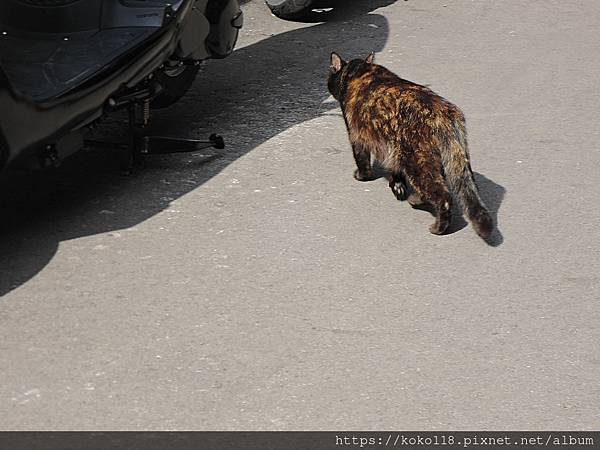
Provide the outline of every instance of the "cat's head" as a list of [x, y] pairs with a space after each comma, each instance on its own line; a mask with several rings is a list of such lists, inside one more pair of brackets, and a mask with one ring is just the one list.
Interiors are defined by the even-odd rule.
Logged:
[[369, 65], [374, 63], [374, 54], [372, 51], [364, 60], [360, 59], [357, 59], [347, 62], [338, 54], [336, 52], [332, 52], [330, 58], [330, 66], [328, 80], [328, 90], [338, 102], [342, 89], [342, 84], [349, 65], [355, 66], [360, 65], [367, 64]]

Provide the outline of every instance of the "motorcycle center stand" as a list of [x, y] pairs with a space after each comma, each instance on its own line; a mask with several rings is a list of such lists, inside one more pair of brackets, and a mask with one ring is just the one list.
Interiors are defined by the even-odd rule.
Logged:
[[[128, 142], [119, 144], [97, 141], [86, 140], [85, 144], [89, 147], [119, 147], [122, 151], [121, 167], [126, 175], [132, 174], [136, 165], [142, 160], [145, 155], [150, 155], [195, 152], [206, 148], [225, 149], [224, 139], [219, 135], [214, 133], [209, 136], [208, 140], [202, 140], [154, 135], [147, 134], [151, 117], [150, 100], [146, 99], [141, 102], [131, 102], [127, 105], [128, 113]], [[138, 121], [137, 110], [141, 109], [141, 120]]]

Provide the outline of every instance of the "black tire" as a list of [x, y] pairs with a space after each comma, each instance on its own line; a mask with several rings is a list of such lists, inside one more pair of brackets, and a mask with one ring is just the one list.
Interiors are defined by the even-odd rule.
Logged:
[[186, 65], [177, 70], [160, 70], [155, 73], [155, 81], [162, 85], [162, 90], [157, 97], [152, 100], [151, 107], [155, 109], [165, 108], [175, 103], [185, 95], [193, 83], [199, 70], [199, 66], [195, 65]]
[[265, 0], [265, 2], [275, 16], [285, 20], [296, 21], [301, 21], [310, 17], [312, 12], [312, 8], [315, 3], [315, 0]]

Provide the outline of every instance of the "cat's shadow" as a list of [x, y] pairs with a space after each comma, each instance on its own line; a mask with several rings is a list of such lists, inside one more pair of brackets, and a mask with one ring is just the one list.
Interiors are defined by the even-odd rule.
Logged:
[[498, 216], [498, 212], [505, 195], [506, 189], [480, 173], [475, 172], [474, 177], [482, 198], [494, 221], [495, 227], [490, 237], [485, 240], [487, 244], [495, 248], [504, 242], [504, 238], [499, 228]]
[[[504, 187], [496, 183], [482, 174], [474, 171], [474, 177], [480, 193], [481, 198], [492, 216], [495, 226], [493, 232], [488, 238], [483, 240], [490, 246], [495, 247], [500, 245], [504, 242], [504, 238], [499, 228], [498, 217], [498, 212], [505, 195], [506, 191]], [[469, 225], [464, 216], [460, 208], [455, 207], [451, 224], [445, 234], [448, 235], [453, 234], [463, 229]], [[432, 215], [436, 215], [433, 207], [427, 203], [419, 206], [413, 206], [412, 209], [427, 212]], [[384, 169], [375, 164], [374, 168], [376, 176], [385, 179], [386, 185], [388, 173]], [[408, 185], [409, 195], [412, 188]]]

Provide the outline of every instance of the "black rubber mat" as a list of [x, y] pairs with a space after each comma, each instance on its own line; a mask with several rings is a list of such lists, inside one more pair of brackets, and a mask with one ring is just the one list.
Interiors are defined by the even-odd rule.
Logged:
[[103, 30], [91, 33], [72, 35], [67, 38], [63, 36], [39, 37], [28, 36], [0, 35], [0, 62], [14, 89], [27, 96], [39, 101], [58, 96], [72, 89], [105, 68], [116, 58], [136, 46], [158, 29], [149, 27], [134, 27]]

